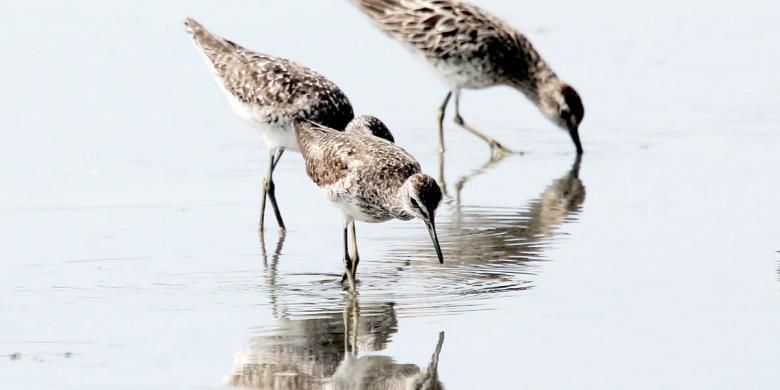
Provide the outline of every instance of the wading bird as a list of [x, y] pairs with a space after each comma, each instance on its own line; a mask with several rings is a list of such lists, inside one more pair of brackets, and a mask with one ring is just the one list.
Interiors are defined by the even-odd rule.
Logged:
[[[356, 271], [359, 261], [354, 224], [355, 220], [372, 223], [384, 222], [394, 218], [405, 220], [419, 218], [426, 224], [440, 263], [443, 259], [435, 228], [435, 212], [442, 198], [442, 194], [438, 184], [432, 177], [421, 173], [420, 164], [403, 149], [386, 140], [370, 135], [344, 133], [304, 120], [296, 120], [294, 126], [309, 177], [341, 211], [343, 216], [344, 260], [346, 271], [342, 281], [348, 280], [354, 288]], [[352, 228], [352, 256], [349, 250], [348, 227]]]
[[334, 129], [355, 132], [376, 130], [378, 137], [390, 132], [378, 119], [366, 116], [354, 118], [353, 108], [346, 95], [331, 81], [311, 69], [289, 60], [251, 51], [228, 40], [211, 33], [195, 20], [188, 17], [184, 22], [185, 28], [203, 56], [218, 84], [222, 88], [235, 112], [258, 130], [268, 147], [268, 164], [263, 183], [259, 229], [263, 232], [266, 196], [268, 197], [281, 231], [286, 229], [276, 201], [273, 172], [285, 150], [300, 151], [291, 125], [294, 119], [306, 119]]
[[544, 115], [557, 125], [568, 131], [579, 155], [583, 153], [578, 130], [584, 116], [584, 107], [579, 95], [571, 86], [560, 80], [524, 35], [500, 19], [477, 7], [454, 0], [351, 0], [375, 21], [386, 33], [399, 40], [423, 56], [450, 88], [438, 112], [440, 151], [444, 151], [443, 121], [447, 105], [454, 94], [455, 113], [454, 122], [489, 143], [494, 158], [509, 151], [494, 139], [464, 121], [459, 110], [459, 100], [462, 89], [478, 89], [500, 85], [510, 86], [520, 91], [538, 107]]

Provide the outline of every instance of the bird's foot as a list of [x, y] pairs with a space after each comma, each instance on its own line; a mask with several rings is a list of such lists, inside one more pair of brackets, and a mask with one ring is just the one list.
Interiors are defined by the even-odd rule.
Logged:
[[340, 283], [344, 289], [354, 290], [358, 284], [359, 282], [353, 276], [352, 279], [346, 271], [342, 276]]
[[505, 147], [495, 140], [489, 141], [491, 152], [491, 160], [496, 161], [501, 159], [511, 154], [517, 153]]

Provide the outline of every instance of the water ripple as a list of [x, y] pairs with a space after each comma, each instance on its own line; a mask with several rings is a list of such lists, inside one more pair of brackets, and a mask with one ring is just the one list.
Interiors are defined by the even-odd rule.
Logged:
[[[461, 205], [459, 193], [466, 179], [456, 185], [458, 192], [436, 222], [446, 263], [439, 264], [423, 229], [416, 226], [406, 230], [406, 234], [414, 234], [415, 239], [399, 239], [397, 235], [381, 238], [379, 244], [386, 251], [382, 257], [363, 262], [359, 276], [359, 289], [361, 301], [370, 303], [393, 302], [401, 315], [418, 316], [433, 314], [437, 315], [484, 309], [489, 300], [495, 297], [519, 293], [533, 286], [533, 276], [538, 273], [541, 263], [550, 260], [544, 253], [562, 237], [555, 232], [561, 224], [576, 220], [585, 199], [585, 188], [579, 177], [580, 163], [578, 159], [566, 174], [552, 182], [539, 196], [522, 207], [485, 207]], [[301, 273], [278, 273], [277, 268], [284, 242], [282, 238], [274, 248], [262, 248], [267, 267], [263, 288], [268, 294], [275, 311], [295, 314], [300, 319], [342, 312], [345, 289], [336, 287], [341, 275]]]

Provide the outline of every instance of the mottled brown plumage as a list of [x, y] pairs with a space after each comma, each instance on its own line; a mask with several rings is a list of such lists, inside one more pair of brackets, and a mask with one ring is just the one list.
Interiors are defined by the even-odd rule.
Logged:
[[456, 114], [455, 121], [489, 143], [495, 151], [507, 151], [498, 142], [465, 123], [459, 113], [459, 97], [461, 89], [475, 89], [501, 85], [511, 86], [521, 91], [553, 122], [570, 132], [578, 153], [582, 152], [578, 134], [578, 127], [584, 115], [580, 98], [572, 88], [560, 80], [524, 35], [505, 22], [478, 7], [455, 0], [351, 0], [374, 20], [383, 30], [421, 54], [435, 69], [439, 75], [451, 88], [440, 109], [439, 118], [440, 140], [443, 151], [443, 115], [451, 95], [455, 95]]
[[373, 18], [387, 33], [414, 48], [437, 68], [452, 65], [460, 67], [462, 76], [452, 75], [447, 81], [461, 88], [479, 88], [506, 83], [513, 83], [529, 92], [536, 88], [537, 82], [555, 75], [525, 37], [505, 22], [475, 6], [457, 1], [395, 0], [352, 0]]
[[263, 185], [263, 194], [261, 202], [260, 231], [264, 226], [265, 199], [269, 197], [279, 226], [284, 231], [284, 224], [276, 202], [273, 170], [285, 150], [299, 151], [299, 147], [292, 128], [293, 120], [310, 120], [341, 131], [348, 127], [357, 131], [372, 133], [376, 130], [379, 137], [392, 137], [379, 119], [365, 116], [353, 123], [354, 115], [352, 107], [344, 92], [333, 82], [309, 68], [289, 60], [251, 51], [235, 43], [211, 33], [195, 20], [187, 18], [184, 23], [187, 31], [206, 61], [216, 80], [225, 93], [234, 110], [257, 129], [264, 139], [269, 149], [269, 163]]
[[[339, 202], [348, 199], [364, 213], [352, 216], [364, 222], [383, 222], [393, 218], [406, 220], [414, 218], [398, 200], [400, 190], [411, 176], [421, 175], [421, 168], [418, 162], [403, 149], [385, 140], [360, 134], [341, 133], [311, 122], [297, 122], [296, 130], [309, 177], [324, 191], [330, 201]], [[413, 182], [427, 183], [426, 179], [414, 177]]]
[[353, 248], [354, 256], [350, 257], [347, 247], [347, 229], [351, 223], [354, 237], [354, 220], [374, 223], [387, 221], [394, 218], [408, 220], [417, 217], [426, 223], [440, 261], [443, 261], [435, 231], [435, 213], [442, 196], [436, 181], [430, 176], [422, 174], [420, 165], [409, 153], [392, 143], [374, 136], [341, 132], [307, 121], [298, 120], [294, 124], [295, 131], [306, 165], [307, 174], [321, 189], [329, 200], [341, 210], [344, 218], [344, 256], [347, 272], [345, 276], [353, 283], [358, 260], [356, 243], [353, 236]]
[[[251, 120], [272, 124], [286, 125], [292, 140], [294, 138], [289, 125], [291, 120], [297, 118], [311, 120], [342, 131], [354, 117], [352, 106], [344, 92], [334, 83], [322, 75], [307, 67], [286, 59], [252, 51], [228, 40], [212, 34], [196, 21], [188, 18], [185, 23], [195, 43], [207, 59], [213, 73], [222, 88], [239, 103], [247, 106], [249, 113], [241, 112], [242, 116], [249, 116]], [[288, 145], [287, 149], [298, 150], [295, 145]]]

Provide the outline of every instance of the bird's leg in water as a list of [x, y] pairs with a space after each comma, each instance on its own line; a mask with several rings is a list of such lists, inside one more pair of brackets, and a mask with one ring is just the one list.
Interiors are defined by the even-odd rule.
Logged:
[[460, 90], [455, 90], [455, 111], [454, 122], [465, 129], [489, 144], [491, 148], [491, 154], [493, 158], [499, 158], [507, 154], [513, 153], [508, 149], [507, 149], [494, 139], [480, 131], [474, 127], [466, 123], [460, 114], [459, 107]]
[[352, 249], [350, 254], [352, 261], [351, 267], [352, 274], [352, 278], [356, 280], [356, 273], [359, 261], [359, 256], [357, 244], [356, 229], [355, 224], [356, 226], [354, 219], [351, 223], [352, 244], [351, 247]]
[[264, 230], [264, 220], [266, 197], [269, 197], [278, 224], [281, 231], [285, 231], [286, 229], [278, 207], [275, 195], [275, 186], [273, 180], [273, 172], [276, 165], [281, 157], [284, 151], [283, 147], [278, 149], [269, 149], [269, 160], [266, 175], [263, 182], [263, 194], [261, 198], [259, 228], [261, 234]]
[[355, 283], [354, 276], [352, 272], [353, 267], [352, 263], [352, 259], [350, 258], [349, 245], [349, 239], [348, 228], [351, 221], [345, 218], [344, 220], [343, 233], [344, 259], [344, 274], [342, 277], [342, 282], [349, 281], [351, 289], [355, 287]]

